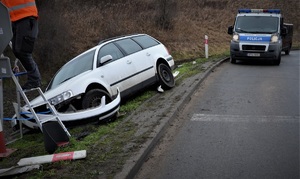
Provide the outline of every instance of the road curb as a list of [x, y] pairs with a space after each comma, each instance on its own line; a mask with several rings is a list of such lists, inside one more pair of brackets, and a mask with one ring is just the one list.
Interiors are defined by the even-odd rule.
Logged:
[[[195, 91], [206, 78], [213, 70], [224, 62], [229, 59], [229, 57], [225, 57], [225, 58], [219, 60], [214, 64], [212, 65], [202, 73], [200, 73], [192, 77], [191, 82], [192, 80], [191, 85], [188, 91], [186, 91], [184, 96], [170, 111], [167, 116], [160, 120], [160, 124], [158, 124], [150, 135], [148, 141], [146, 141], [141, 147], [140, 145], [140, 150], [133, 156], [131, 156], [129, 160], [127, 160], [121, 172], [117, 174], [114, 178], [117, 179], [124, 179], [122, 178], [130, 179], [134, 178], [134, 177], [137, 173], [141, 167], [143, 163], [147, 160], [147, 158], [150, 153], [154, 148], [164, 134], [168, 126], [168, 124], [171, 124], [173, 120], [178, 115], [180, 111], [184, 106], [191, 98], [192, 95]], [[198, 82], [196, 83], [192, 83], [196, 81]]]

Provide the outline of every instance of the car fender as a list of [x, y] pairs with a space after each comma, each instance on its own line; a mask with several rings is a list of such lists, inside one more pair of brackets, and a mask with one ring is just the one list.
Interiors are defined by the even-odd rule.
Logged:
[[[70, 81], [69, 88], [72, 88], [70, 89], [74, 90], [74, 94], [76, 95], [80, 94], [85, 93], [89, 85], [94, 84], [98, 84], [104, 87], [107, 92], [112, 96], [113, 96], [113, 92], [111, 91], [110, 86], [105, 80], [101, 78], [101, 74], [99, 73], [95, 70], [92, 71], [79, 77], [74, 78], [74, 80]], [[116, 95], [116, 92], [115, 93]]]
[[[153, 57], [154, 62], [156, 63], [153, 63], [157, 65], [157, 61], [160, 59], [165, 60], [163, 61], [167, 63], [165, 64], [168, 64], [171, 69], [173, 69], [175, 64], [175, 63], [172, 56], [169, 54], [167, 50], [161, 50], [163, 49], [167, 49], [162, 45], [155, 47], [151, 49], [151, 53]], [[155, 71], [157, 72], [156, 65], [155, 67]]]
[[[67, 91], [71, 91], [72, 93], [72, 97], [80, 95], [85, 93], [89, 85], [93, 83], [96, 83], [104, 87], [112, 97], [112, 92], [107, 83], [99, 78], [94, 77], [97, 76], [93, 71], [88, 71], [78, 76], [72, 78], [53, 89], [51, 89], [45, 92], [44, 95], [46, 98], [48, 100], [62, 93]], [[34, 105], [36, 105], [43, 102], [43, 100], [41, 96], [37, 97], [30, 102]]]
[[155, 71], [157, 74], [157, 64], [159, 60], [163, 60], [167, 65], [168, 63], [168, 65], [172, 70], [172, 66], [174, 66], [174, 62], [173, 59], [169, 60], [169, 61], [166, 59], [171, 58], [173, 57], [169, 56], [162, 56], [158, 54], [157, 53], [154, 57], [156, 61], [155, 62], [156, 66], [155, 64]]

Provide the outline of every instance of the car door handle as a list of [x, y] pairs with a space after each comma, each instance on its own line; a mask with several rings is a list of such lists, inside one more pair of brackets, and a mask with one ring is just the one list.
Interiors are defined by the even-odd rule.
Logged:
[[133, 62], [131, 60], [127, 60], [127, 64], [131, 64]]
[[150, 53], [146, 53], [146, 56], [150, 56], [151, 54]]

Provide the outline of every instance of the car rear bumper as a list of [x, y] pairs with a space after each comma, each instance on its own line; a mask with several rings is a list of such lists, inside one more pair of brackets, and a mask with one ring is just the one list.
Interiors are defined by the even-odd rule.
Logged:
[[172, 71], [173, 70], [175, 69], [175, 64], [174, 60], [172, 56], [169, 56], [167, 59], [167, 61]]

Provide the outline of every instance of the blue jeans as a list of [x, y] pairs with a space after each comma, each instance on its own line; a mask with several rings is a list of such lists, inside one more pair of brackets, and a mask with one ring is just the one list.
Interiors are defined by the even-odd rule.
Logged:
[[38, 32], [38, 23], [36, 18], [34, 17], [27, 17], [12, 23], [12, 28], [13, 34], [12, 43], [13, 51], [15, 55], [20, 61], [27, 72], [27, 79], [28, 79], [27, 83], [34, 84], [40, 84], [41, 80], [41, 76], [37, 65], [32, 56], [32, 54], [34, 46], [35, 39], [37, 38]]

